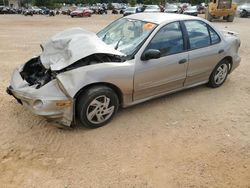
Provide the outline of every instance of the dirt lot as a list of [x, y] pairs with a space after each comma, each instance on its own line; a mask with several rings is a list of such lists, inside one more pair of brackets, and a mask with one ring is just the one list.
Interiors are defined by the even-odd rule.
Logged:
[[39, 44], [44, 43], [51, 36], [59, 31], [72, 27], [81, 27], [93, 31], [97, 31], [119, 16], [94, 16], [90, 18], [71, 19], [65, 16], [49, 17], [39, 16], [27, 17], [15, 15], [0, 15], [0, 60], [1, 64], [0, 77], [0, 187], [49, 187], [53, 188], [104, 187], [140, 187], [162, 187], [166, 188], [185, 187], [214, 187], [223, 188], [240, 187], [245, 188], [250, 187], [250, 73], [250, 26], [250, 19], [237, 19], [232, 23], [220, 22], [214, 23], [222, 28], [233, 30], [240, 33], [242, 43], [240, 52], [242, 57], [241, 66], [232, 74], [221, 88], [213, 89], [203, 86], [164, 97], [129, 108], [121, 110], [113, 121], [107, 126], [95, 130], [77, 129], [71, 130], [59, 129], [44, 119], [34, 115], [25, 109], [12, 98], [6, 94], [5, 90], [9, 83], [10, 76], [14, 68], [40, 52]]

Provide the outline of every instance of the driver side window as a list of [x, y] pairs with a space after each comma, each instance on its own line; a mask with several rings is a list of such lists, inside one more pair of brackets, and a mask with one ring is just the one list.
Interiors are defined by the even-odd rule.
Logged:
[[160, 29], [150, 42], [146, 49], [156, 49], [160, 51], [161, 53], [161, 57], [173, 54], [179, 53], [183, 51], [184, 51], [184, 44], [183, 37], [181, 29], [180, 24], [179, 22], [175, 22], [168, 24]]

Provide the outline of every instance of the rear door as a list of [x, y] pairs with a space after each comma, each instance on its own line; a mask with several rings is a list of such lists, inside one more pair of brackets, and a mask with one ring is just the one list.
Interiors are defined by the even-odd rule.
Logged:
[[189, 21], [184, 21], [184, 23], [189, 41], [189, 63], [187, 71], [187, 78], [185, 82], [185, 86], [192, 85], [197, 83], [204, 82], [208, 80], [211, 73], [215, 66], [224, 56], [224, 50], [222, 46], [221, 40], [219, 36], [209, 25], [202, 21], [198, 20], [187, 20]]

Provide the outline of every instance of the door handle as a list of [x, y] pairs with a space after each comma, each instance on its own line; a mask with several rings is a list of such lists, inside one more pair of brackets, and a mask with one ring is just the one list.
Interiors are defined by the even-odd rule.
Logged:
[[179, 64], [182, 64], [187, 62], [187, 59], [183, 59], [179, 61]]
[[220, 54], [224, 52], [225, 51], [222, 49], [217, 52]]

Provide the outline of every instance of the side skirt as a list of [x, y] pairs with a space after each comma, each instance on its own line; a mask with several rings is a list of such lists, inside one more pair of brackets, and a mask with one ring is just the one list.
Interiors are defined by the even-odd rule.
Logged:
[[207, 80], [205, 81], [204, 81], [190, 85], [186, 86], [183, 87], [175, 90], [170, 91], [156, 95], [148, 97], [144, 99], [137, 100], [130, 103], [124, 104], [121, 106], [124, 108], [135, 105], [141, 103], [145, 102], [152, 99], [160, 97], [165, 95], [170, 94], [183, 90], [195, 87], [201, 85], [208, 83], [208, 80]]

